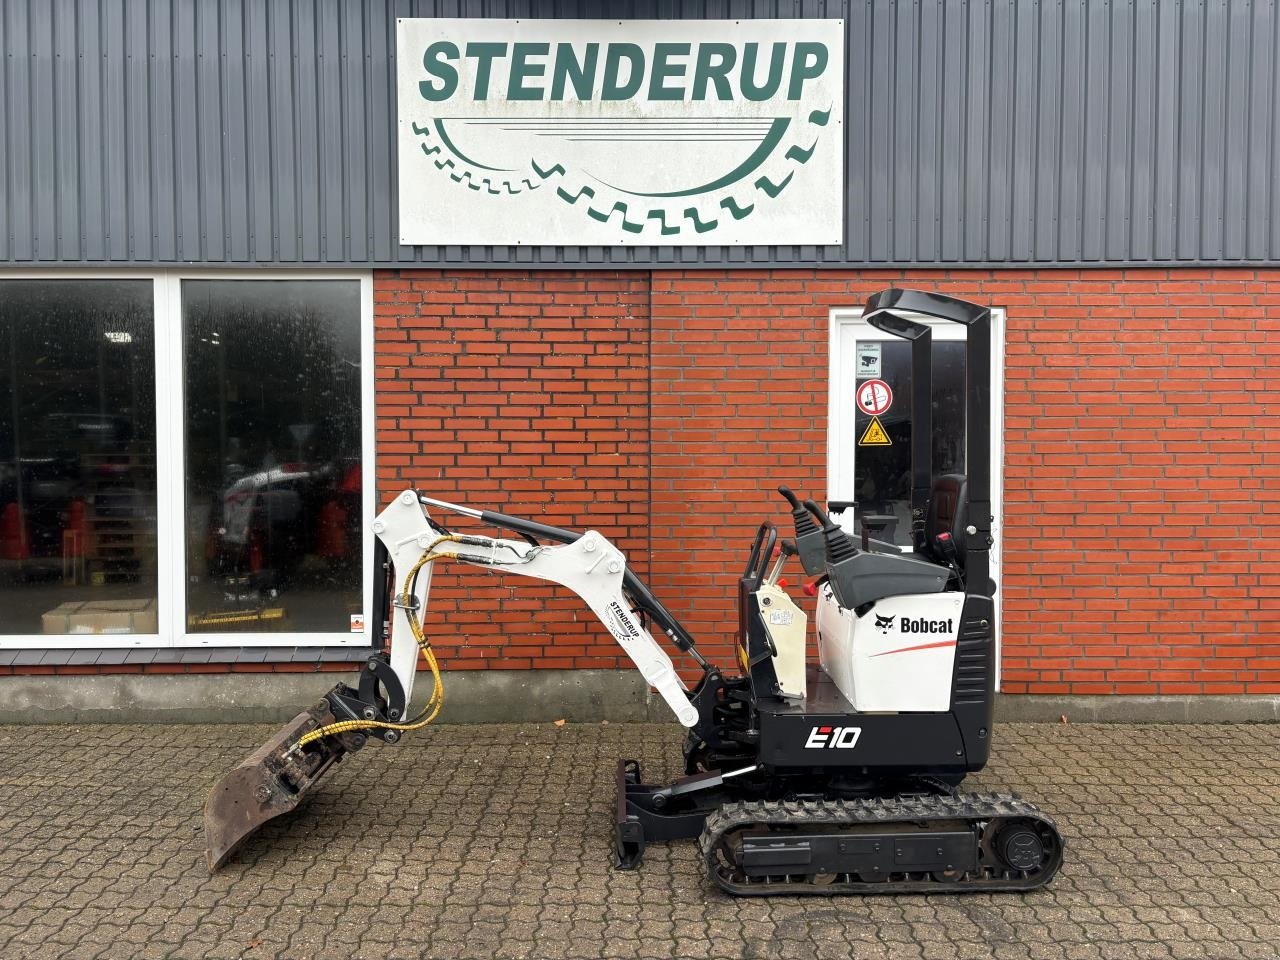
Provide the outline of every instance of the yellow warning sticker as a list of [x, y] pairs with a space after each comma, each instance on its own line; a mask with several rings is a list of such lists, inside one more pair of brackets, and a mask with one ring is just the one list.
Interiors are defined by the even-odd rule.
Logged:
[[873, 416], [869, 425], [858, 442], [858, 446], [888, 446], [892, 443], [878, 417]]

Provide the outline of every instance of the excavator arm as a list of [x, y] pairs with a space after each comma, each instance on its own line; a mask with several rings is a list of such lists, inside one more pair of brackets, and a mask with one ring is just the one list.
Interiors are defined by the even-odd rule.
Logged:
[[[646, 627], [644, 619], [657, 624], [676, 646], [707, 668], [686, 632], [627, 568], [625, 555], [598, 531], [573, 532], [519, 518], [435, 500], [406, 489], [375, 518], [372, 528], [391, 562], [390, 651], [371, 653], [355, 688], [339, 682], [321, 701], [296, 717], [216, 785], [205, 804], [205, 830], [209, 867], [217, 871], [248, 837], [268, 821], [292, 810], [329, 768], [351, 750], [360, 750], [371, 736], [390, 743], [434, 720], [445, 694], [435, 657], [422, 626], [436, 562], [461, 563], [561, 584], [580, 596], [686, 728], [696, 726], [700, 716], [671, 660]], [[430, 516], [428, 505], [519, 532], [519, 540], [450, 532]], [[419, 665], [424, 662], [430, 667], [434, 687], [421, 714], [410, 719], [409, 706]]]
[[[699, 717], [671, 660], [631, 608], [634, 602], [624, 593], [626, 559], [621, 551], [599, 532], [588, 530], [568, 544], [540, 545], [526, 541], [447, 533], [433, 523], [415, 491], [405, 491], [377, 517], [372, 528], [387, 549], [395, 571], [392, 610], [391, 666], [408, 701], [420, 655], [411, 614], [428, 606], [432, 566], [438, 561], [460, 562], [557, 583], [570, 589], [582, 599], [631, 659], [641, 674], [668, 704], [678, 721], [688, 728], [695, 725]], [[483, 518], [483, 512], [470, 511]]]

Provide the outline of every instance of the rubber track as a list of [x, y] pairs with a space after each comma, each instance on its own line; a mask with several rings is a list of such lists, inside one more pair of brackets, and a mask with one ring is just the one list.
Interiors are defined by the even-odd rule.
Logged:
[[[709, 817], [698, 841], [710, 876], [726, 891], [735, 895], [809, 894], [814, 895], [930, 893], [1014, 892], [1038, 889], [1050, 881], [1062, 863], [1063, 843], [1055, 822], [1033, 805], [1011, 794], [974, 794], [942, 795], [915, 794], [859, 800], [768, 801], [729, 803]], [[1053, 843], [1046, 845], [1046, 858], [1040, 869], [1026, 875], [994, 864], [954, 878], [935, 879], [930, 873], [895, 874], [886, 880], [865, 881], [847, 873], [816, 883], [806, 874], [791, 874], [784, 877], [750, 878], [741, 875], [736, 879], [717, 857], [717, 850], [737, 831], [752, 827], [799, 828], [809, 831], [864, 825], [881, 828], [899, 822], [921, 823], [963, 820], [980, 826], [980, 845], [990, 851], [989, 838], [1010, 820], [1035, 821], [1042, 835], [1051, 834]]]

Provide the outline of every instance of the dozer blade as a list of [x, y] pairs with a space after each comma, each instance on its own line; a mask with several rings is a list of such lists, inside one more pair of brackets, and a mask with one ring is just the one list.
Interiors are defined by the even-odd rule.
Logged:
[[296, 808], [310, 789], [350, 748], [350, 742], [343, 736], [326, 737], [287, 757], [286, 752], [305, 732], [335, 721], [327, 701], [323, 700], [297, 716], [215, 785], [205, 803], [204, 818], [207, 855], [210, 872], [216, 871], [231, 858], [244, 841], [267, 822]]

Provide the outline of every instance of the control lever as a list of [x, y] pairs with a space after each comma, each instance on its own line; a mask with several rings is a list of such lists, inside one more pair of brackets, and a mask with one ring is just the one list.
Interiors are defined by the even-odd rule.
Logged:
[[811, 576], [816, 576], [825, 573], [826, 563], [826, 551], [824, 537], [812, 517], [789, 487], [783, 485], [778, 487], [778, 491], [790, 504], [796, 534], [795, 549], [805, 573]]
[[793, 541], [782, 539], [775, 553], [775, 562], [764, 583], [768, 585], [786, 586], [786, 580], [779, 581], [779, 577], [786, 560], [797, 555], [797, 550]]
[[826, 555], [825, 569], [837, 602], [846, 609], [852, 609], [859, 605], [854, 601], [855, 593], [852, 583], [854, 572], [852, 568], [860, 552], [856, 544], [841, 527], [834, 523], [815, 501], [809, 499], [804, 501], [804, 507], [822, 523], [821, 533]]
[[806, 499], [804, 505], [822, 524], [821, 532], [825, 549], [827, 565], [838, 563], [852, 556], [858, 552], [857, 546], [844, 530], [831, 519], [813, 499]]

